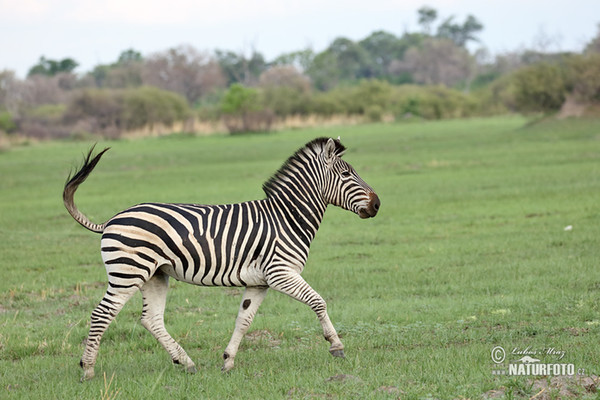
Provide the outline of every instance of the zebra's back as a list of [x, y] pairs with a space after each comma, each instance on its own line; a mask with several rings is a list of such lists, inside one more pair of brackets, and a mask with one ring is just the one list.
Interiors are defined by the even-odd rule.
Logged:
[[224, 205], [205, 205], [149, 203], [140, 204], [123, 211], [107, 222], [102, 238], [102, 256], [113, 286], [129, 286], [142, 284], [159, 268], [175, 279], [203, 286], [265, 286], [263, 262], [272, 253], [274, 229], [264, 212], [264, 201], [258, 200], [243, 203]]

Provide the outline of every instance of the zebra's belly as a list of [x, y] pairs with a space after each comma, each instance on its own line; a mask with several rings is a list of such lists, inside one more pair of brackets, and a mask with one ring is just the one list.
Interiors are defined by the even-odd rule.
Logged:
[[162, 265], [161, 270], [176, 280], [200, 286], [226, 286], [230, 287], [263, 286], [267, 285], [263, 272], [258, 267], [256, 262], [253, 262], [248, 265], [240, 265], [227, 268], [205, 267], [194, 269], [194, 273], [185, 273], [177, 266], [170, 264]]

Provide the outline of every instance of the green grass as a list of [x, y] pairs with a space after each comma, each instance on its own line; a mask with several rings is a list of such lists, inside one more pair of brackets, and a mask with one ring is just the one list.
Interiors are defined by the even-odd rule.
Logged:
[[[316, 136], [340, 136], [349, 149], [345, 157], [375, 190], [383, 202], [378, 216], [368, 221], [331, 206], [314, 243], [303, 277], [327, 300], [329, 313], [345, 345], [346, 360], [332, 358], [312, 310], [286, 296], [270, 291], [237, 355], [234, 371], [221, 373], [221, 355], [232, 333], [241, 293], [238, 289], [202, 288], [171, 281], [165, 325], [199, 367], [197, 375], [188, 375], [170, 363], [169, 356], [140, 324], [141, 295], [132, 298], [108, 330], [100, 347], [95, 380], [81, 384], [78, 364], [89, 325], [89, 315], [104, 293], [106, 279], [99, 255], [99, 236], [81, 228], [67, 213], [61, 202], [62, 186], [71, 167], [90, 144], [79, 142], [50, 142], [15, 148], [0, 154], [0, 398], [65, 399], [123, 398], [181, 399], [186, 398], [479, 398], [489, 390], [502, 390], [506, 398], [529, 398], [538, 392], [531, 377], [494, 376], [490, 354], [493, 347], [542, 349], [552, 347], [566, 352], [562, 361], [584, 369], [586, 375], [600, 374], [600, 246], [600, 120], [550, 120], [531, 125], [519, 117], [399, 124], [381, 124], [241, 136], [197, 137], [182, 135], [98, 144], [112, 147], [75, 197], [80, 209], [98, 223], [126, 207], [143, 201], [229, 203], [264, 197], [260, 186], [295, 149]], [[580, 397], [587, 393], [580, 387], [574, 387]]]

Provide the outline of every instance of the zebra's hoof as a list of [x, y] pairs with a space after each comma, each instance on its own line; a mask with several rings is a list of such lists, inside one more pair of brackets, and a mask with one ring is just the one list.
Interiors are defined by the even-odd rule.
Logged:
[[93, 367], [91, 368], [84, 368], [83, 374], [80, 380], [80, 382], [84, 382], [92, 379], [95, 375], [94, 369]]
[[343, 349], [337, 349], [335, 350], [330, 350], [330, 353], [335, 357], [345, 358], [345, 355]]
[[225, 373], [229, 371], [234, 368], [234, 364], [233, 360], [229, 359], [231, 360], [226, 360], [222, 368], [221, 369], [222, 372]]
[[185, 372], [189, 374], [193, 374], [197, 373], [197, 370], [195, 365], [192, 365], [185, 368]]

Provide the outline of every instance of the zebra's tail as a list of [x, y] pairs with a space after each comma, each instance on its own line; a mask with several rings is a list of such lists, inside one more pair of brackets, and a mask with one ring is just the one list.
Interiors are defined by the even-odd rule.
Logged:
[[81, 168], [73, 175], [68, 177], [63, 192], [63, 202], [70, 215], [80, 224], [88, 230], [98, 233], [102, 233], [105, 227], [106, 223], [100, 224], [96, 224], [90, 221], [84, 214], [79, 211], [74, 202], [74, 194], [80, 184], [84, 182], [99, 161], [102, 156], [109, 148], [106, 148], [92, 158], [92, 154], [95, 146], [95, 144], [89, 151]]

